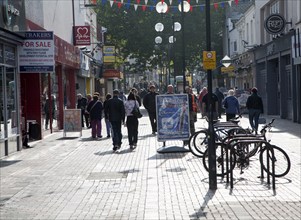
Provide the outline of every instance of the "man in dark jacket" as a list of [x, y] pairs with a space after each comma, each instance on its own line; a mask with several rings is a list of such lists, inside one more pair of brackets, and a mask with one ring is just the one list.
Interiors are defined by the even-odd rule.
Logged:
[[224, 99], [224, 94], [218, 89], [220, 88], [216, 88], [215, 92], [214, 92], [218, 99], [218, 117], [221, 118], [222, 110], [223, 112], [222, 103]]
[[155, 93], [155, 87], [154, 85], [150, 85], [149, 90], [150, 90], [145, 96], [143, 100], [143, 104], [148, 113], [151, 124], [152, 130], [152, 134], [155, 134], [156, 131], [157, 133], [156, 111], [156, 96], [159, 95], [156, 91]]
[[257, 135], [258, 128], [258, 125], [259, 117], [261, 113], [264, 113], [262, 98], [257, 94], [258, 91], [256, 87], [255, 87], [250, 91], [252, 91], [252, 95], [248, 97], [246, 104], [249, 114], [249, 122], [253, 132], [254, 130]]
[[81, 117], [82, 127], [84, 127], [84, 119], [85, 111], [87, 106], [87, 102], [88, 102], [86, 98], [84, 97], [83, 96], [83, 95], [79, 93], [78, 95], [77, 93], [77, 109], [81, 109]]
[[108, 118], [112, 126], [112, 130], [113, 134], [112, 136], [113, 144], [113, 150], [114, 152], [120, 149], [121, 147], [122, 142], [122, 138], [121, 127], [125, 120], [125, 113], [124, 102], [120, 99], [118, 98], [119, 94], [119, 90], [114, 90], [113, 93], [113, 98], [109, 99], [105, 107], [105, 110], [106, 118]]
[[102, 138], [101, 132], [102, 128], [101, 122], [102, 116], [103, 105], [101, 101], [99, 101], [99, 97], [98, 94], [94, 94], [93, 96], [93, 100], [89, 102], [88, 106], [87, 107], [87, 111], [89, 112], [91, 128], [92, 132], [92, 138], [96, 138], [96, 134], [98, 138]]

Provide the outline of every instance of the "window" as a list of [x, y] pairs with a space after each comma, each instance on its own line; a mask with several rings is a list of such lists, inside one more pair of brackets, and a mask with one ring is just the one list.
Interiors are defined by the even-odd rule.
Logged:
[[279, 1], [274, 1], [276, 2], [271, 3], [270, 10], [270, 14], [276, 14], [280, 13]]
[[236, 52], [237, 52], [237, 41], [234, 41], [233, 44], [233, 51]]

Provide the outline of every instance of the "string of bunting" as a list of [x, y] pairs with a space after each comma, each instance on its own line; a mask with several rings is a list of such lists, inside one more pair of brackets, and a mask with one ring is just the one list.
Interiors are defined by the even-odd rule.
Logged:
[[[140, 7], [142, 11], [146, 11], [147, 9], [150, 11], [154, 11], [158, 2], [158, 0], [151, 0], [152, 4], [153, 5], [148, 5], [148, 0], [144, 0], [145, 4], [140, 4], [142, 0], [135, 0], [136, 3], [131, 3], [131, 0], [118, 0], [120, 1], [114, 0], [101, 0], [102, 5], [104, 5], [108, 2], [109, 2], [111, 7], [113, 7], [113, 5], [118, 5], [116, 6], [120, 9], [123, 5], [126, 9], [130, 9], [131, 6], [133, 6], [135, 11]], [[228, 4], [230, 8], [231, 7], [233, 1], [236, 6], [239, 4], [239, 0], [226, 0], [228, 1], [216, 2], [209, 4], [216, 10], [218, 10], [218, 8], [225, 8]], [[193, 0], [197, 3], [193, 5], [190, 5], [190, 10], [191, 12], [195, 9], [199, 8], [201, 12], [205, 10], [205, 4], [198, 4], [200, 0]], [[179, 12], [178, 7], [179, 6], [173, 5], [172, 6], [173, 0], [169, 0], [169, 4], [167, 12], [171, 10], [173, 10], [173, 12]], [[181, 0], [178, 0], [178, 4], [181, 4]], [[187, 0], [187, 2], [191, 3], [191, 0]], [[163, 3], [165, 1], [163, 0], [159, 0]]]

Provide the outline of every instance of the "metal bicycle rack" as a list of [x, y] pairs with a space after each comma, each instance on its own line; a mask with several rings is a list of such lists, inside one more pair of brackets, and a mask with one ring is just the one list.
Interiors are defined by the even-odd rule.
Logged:
[[[229, 154], [234, 154], [236, 147], [240, 147], [239, 145], [243, 144], [248, 146], [251, 144], [259, 144], [260, 146], [260, 152], [265, 147], [267, 151], [267, 159], [266, 157], [267, 163], [267, 184], [271, 185], [270, 184], [270, 175], [272, 175], [272, 187], [274, 191], [275, 189], [275, 162], [276, 161], [272, 160], [271, 168], [272, 170], [272, 174], [268, 174], [270, 173], [270, 163], [268, 155], [270, 151], [273, 159], [274, 155], [274, 151], [269, 142], [265, 141], [262, 137], [254, 135], [236, 135], [227, 142], [227, 144], [222, 144], [222, 151], [225, 145], [226, 147], [226, 171], [230, 170], [229, 169], [229, 166], [233, 163], [231, 155], [229, 160]], [[231, 169], [230, 174], [230, 188], [233, 189], [233, 169]], [[261, 178], [264, 178], [264, 172], [262, 164], [261, 165]], [[227, 182], [228, 184], [229, 182], [229, 172], [226, 172]], [[230, 152], [228, 150], [229, 148]]]

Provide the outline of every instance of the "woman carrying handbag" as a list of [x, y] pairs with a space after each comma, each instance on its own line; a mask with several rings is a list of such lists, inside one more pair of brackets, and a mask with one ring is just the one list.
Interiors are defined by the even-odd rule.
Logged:
[[127, 117], [126, 122], [126, 124], [128, 132], [128, 139], [131, 151], [137, 147], [138, 137], [138, 124], [139, 126], [138, 118], [135, 116], [134, 116], [132, 112], [134, 108], [139, 108], [139, 104], [135, 96], [132, 92], [130, 92], [127, 100], [125, 103], [125, 112]]

